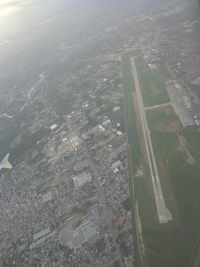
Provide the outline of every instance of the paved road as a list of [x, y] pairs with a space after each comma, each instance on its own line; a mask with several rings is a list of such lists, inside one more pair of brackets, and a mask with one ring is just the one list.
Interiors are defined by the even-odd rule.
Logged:
[[171, 105], [171, 102], [169, 102], [161, 104], [148, 107], [145, 107], [145, 111], [154, 109], [163, 107]]
[[150, 132], [147, 121], [146, 116], [140, 85], [140, 84], [135, 64], [134, 58], [131, 58], [131, 62], [133, 78], [134, 78], [136, 94], [138, 103], [140, 116], [145, 144], [148, 161], [149, 168], [153, 187], [158, 217], [160, 223], [166, 223], [172, 220], [172, 215], [171, 213], [166, 206], [161, 186], [158, 172], [157, 165], [154, 153]]
[[30, 89], [27, 95], [27, 99], [26, 101], [17, 113], [13, 115], [10, 115], [6, 113], [2, 113], [4, 114], [0, 115], [0, 118], [2, 118], [6, 117], [11, 119], [15, 117], [18, 113], [22, 112], [28, 103], [31, 98], [31, 95], [34, 90], [44, 81], [45, 77], [45, 75], [44, 74], [40, 74], [40, 78], [38, 82]]

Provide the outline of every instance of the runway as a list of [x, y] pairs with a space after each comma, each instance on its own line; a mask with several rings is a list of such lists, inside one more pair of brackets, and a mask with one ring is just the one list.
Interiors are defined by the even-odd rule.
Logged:
[[161, 186], [160, 181], [157, 165], [155, 157], [151, 138], [150, 131], [148, 125], [144, 106], [143, 101], [140, 84], [137, 71], [136, 68], [135, 62], [133, 57], [132, 56], [131, 61], [132, 72], [134, 80], [136, 93], [139, 109], [140, 118], [141, 122], [144, 139], [149, 168], [150, 174], [152, 181], [153, 188], [156, 206], [157, 211], [158, 219], [160, 223], [167, 223], [173, 219], [171, 213], [166, 206]]

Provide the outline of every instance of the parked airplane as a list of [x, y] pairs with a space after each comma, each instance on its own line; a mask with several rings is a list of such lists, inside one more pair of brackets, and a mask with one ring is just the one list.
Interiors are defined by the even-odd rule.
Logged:
[[3, 169], [12, 169], [13, 167], [11, 163], [10, 163], [8, 159], [10, 154], [8, 153], [3, 159], [0, 163], [0, 170]]

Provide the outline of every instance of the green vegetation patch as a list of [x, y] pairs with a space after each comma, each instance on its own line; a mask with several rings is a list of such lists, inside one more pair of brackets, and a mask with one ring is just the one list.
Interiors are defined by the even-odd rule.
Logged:
[[120, 267], [120, 265], [118, 261], [117, 261], [113, 263], [112, 267]]
[[136, 58], [135, 61], [140, 81], [141, 88], [145, 107], [162, 104], [165, 103], [169, 102], [169, 96], [167, 92], [165, 84], [161, 74], [156, 70], [151, 70], [148, 68], [146, 68], [146, 66], [141, 56], [140, 58]]
[[159, 225], [158, 221], [157, 212], [155, 204], [155, 199], [154, 197], [152, 183], [150, 178], [147, 174], [146, 176], [138, 178], [137, 179], [137, 195], [138, 203], [140, 218], [142, 226], [143, 231], [150, 230], [150, 231], [158, 229]]
[[133, 97], [134, 83], [132, 75], [130, 57], [134, 55], [134, 52], [129, 52], [128, 54], [124, 54], [122, 59], [123, 65], [123, 74], [124, 94], [124, 109], [126, 119], [126, 123], [127, 131], [128, 141], [130, 148], [133, 162], [132, 163], [134, 167], [134, 171], [140, 165], [142, 161], [142, 157], [140, 149], [138, 131], [137, 132], [136, 120], [133, 103]]
[[99, 239], [95, 244], [99, 255], [100, 254], [104, 251], [104, 250], [106, 246], [105, 240], [103, 238], [101, 239]]
[[197, 161], [197, 163], [200, 162], [200, 134], [196, 127], [192, 126], [194, 127], [188, 127], [183, 129], [182, 133], [187, 141], [190, 148], [192, 154]]
[[144, 61], [142, 55], [135, 57], [134, 60], [137, 67], [138, 74], [139, 73], [143, 72], [147, 70], [148, 70], [149, 67], [147, 65]]
[[129, 197], [123, 202], [123, 206], [126, 211], [130, 211], [131, 210], [130, 201], [130, 197]]

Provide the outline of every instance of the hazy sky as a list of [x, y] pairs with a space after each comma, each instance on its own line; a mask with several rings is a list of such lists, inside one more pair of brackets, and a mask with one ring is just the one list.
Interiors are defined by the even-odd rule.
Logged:
[[0, 5], [4, 5], [15, 4], [20, 2], [24, 2], [24, 0], [0, 0]]
[[36, 25], [51, 19], [51, 18], [56, 16], [69, 8], [76, 3], [83, 0], [41, 0], [0, 0], [0, 45], [2, 42], [2, 40], [10, 38], [10, 37], [27, 30], [31, 31], [32, 28]]

